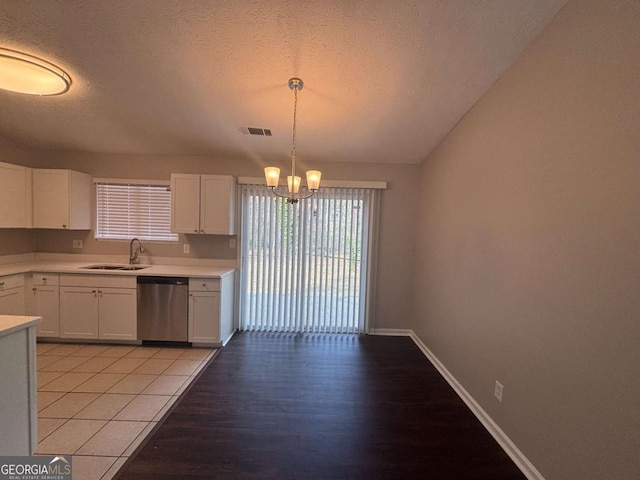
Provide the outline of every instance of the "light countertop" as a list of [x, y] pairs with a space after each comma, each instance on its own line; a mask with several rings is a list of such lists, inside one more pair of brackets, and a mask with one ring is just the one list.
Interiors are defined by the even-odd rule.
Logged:
[[[155, 264], [139, 270], [94, 270], [81, 268], [91, 265], [102, 264], [113, 264], [114, 262], [85, 261], [81, 262], [61, 261], [28, 261], [24, 262], [9, 263], [0, 265], [0, 276], [33, 272], [69, 274], [103, 275], [130, 276], [173, 276], [199, 278], [221, 278], [234, 272], [235, 268], [200, 265], [171, 265]], [[140, 266], [147, 266], [142, 262]]]
[[41, 321], [41, 317], [37, 316], [27, 316], [5, 315], [0, 315], [0, 337], [8, 335], [16, 331], [35, 325]]

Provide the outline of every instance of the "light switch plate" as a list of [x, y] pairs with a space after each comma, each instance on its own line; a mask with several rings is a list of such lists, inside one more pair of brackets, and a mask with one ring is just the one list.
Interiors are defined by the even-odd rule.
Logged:
[[73, 248], [75, 249], [79, 249], [83, 248], [83, 240], [81, 239], [73, 239]]
[[188, 244], [183, 244], [183, 253], [187, 254], [190, 253], [190, 245]]

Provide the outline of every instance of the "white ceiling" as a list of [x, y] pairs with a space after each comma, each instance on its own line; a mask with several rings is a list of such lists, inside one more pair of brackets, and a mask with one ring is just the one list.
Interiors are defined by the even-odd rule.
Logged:
[[[2, 0], [0, 7], [0, 46], [40, 56], [64, 68], [74, 81], [68, 94], [54, 97], [25, 96], [0, 90], [0, 135], [37, 148], [94, 152], [249, 157], [261, 159], [287, 158], [291, 148], [293, 94], [286, 84], [290, 77], [300, 76], [306, 85], [299, 94], [297, 151], [304, 164], [325, 160], [394, 163], [420, 163], [562, 7], [566, 0], [393, 0], [315, 1], [283, 0], [255, 1], [159, 0]], [[271, 128], [274, 137], [255, 137], [240, 134], [240, 126]]]

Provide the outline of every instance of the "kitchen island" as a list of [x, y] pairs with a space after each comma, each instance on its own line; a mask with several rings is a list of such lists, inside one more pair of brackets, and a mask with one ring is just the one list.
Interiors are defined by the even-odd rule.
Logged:
[[0, 387], [2, 391], [0, 406], [0, 456], [19, 456], [30, 455], [37, 449], [37, 392], [36, 369], [36, 325], [42, 320], [38, 316], [24, 316], [0, 315]]

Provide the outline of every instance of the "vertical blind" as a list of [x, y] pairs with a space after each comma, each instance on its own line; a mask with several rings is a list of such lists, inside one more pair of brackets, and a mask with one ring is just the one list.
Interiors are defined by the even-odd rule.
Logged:
[[311, 198], [292, 205], [273, 195], [264, 185], [242, 185], [242, 250], [240, 323], [243, 330], [256, 331], [344, 333], [358, 333], [365, 330], [368, 249], [369, 245], [369, 227], [375, 191], [369, 189], [351, 188], [323, 188]]
[[97, 220], [96, 231], [96, 238], [111, 239], [130, 239], [135, 237], [146, 240], [177, 241], [179, 236], [171, 231], [171, 194], [167, 185], [157, 184], [134, 184], [99, 182], [96, 186]]

